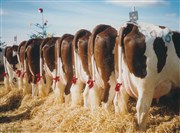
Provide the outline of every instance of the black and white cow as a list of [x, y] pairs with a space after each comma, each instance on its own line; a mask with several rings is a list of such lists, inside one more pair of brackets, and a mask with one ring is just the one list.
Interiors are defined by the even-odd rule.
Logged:
[[171, 30], [165, 27], [142, 23], [136, 23], [126, 22], [120, 29], [119, 36], [118, 40], [116, 44], [115, 59], [115, 70], [117, 79], [116, 92], [116, 96], [114, 100], [115, 104], [115, 111], [123, 114], [127, 112], [127, 105], [128, 97], [132, 96], [137, 98], [137, 103], [136, 107], [137, 113], [137, 121], [141, 129], [146, 129], [146, 121], [148, 114], [149, 109], [153, 98], [159, 99], [162, 96], [170, 92], [170, 90], [176, 86], [180, 86], [180, 33]]

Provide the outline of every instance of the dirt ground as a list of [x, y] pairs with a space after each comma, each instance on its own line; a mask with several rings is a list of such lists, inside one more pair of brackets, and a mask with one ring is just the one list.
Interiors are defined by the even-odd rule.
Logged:
[[[0, 82], [0, 132], [4, 133], [9, 132], [78, 132], [83, 133], [81, 132], [106, 133], [104, 132], [113, 133], [117, 132], [120, 133], [128, 133], [141, 132], [137, 129], [136, 118], [136, 109], [135, 111], [136, 100], [131, 98], [128, 103], [129, 109], [130, 114], [123, 116], [115, 115], [113, 111], [108, 112], [103, 110], [101, 107], [97, 109], [92, 112], [88, 109], [81, 107], [72, 108], [68, 102], [65, 104], [60, 105], [54, 102], [54, 94], [50, 93], [48, 97], [44, 98], [40, 98], [36, 97], [33, 98], [29, 95], [23, 96], [21, 90], [13, 90], [6, 94], [3, 90], [5, 89], [2, 82]], [[158, 105], [154, 99], [152, 106], [150, 110], [149, 119], [147, 126], [147, 130], [145, 132], [149, 133], [153, 132], [162, 133], [180, 133], [180, 126], [179, 105], [180, 105], [179, 90], [169, 95], [160, 99]]]

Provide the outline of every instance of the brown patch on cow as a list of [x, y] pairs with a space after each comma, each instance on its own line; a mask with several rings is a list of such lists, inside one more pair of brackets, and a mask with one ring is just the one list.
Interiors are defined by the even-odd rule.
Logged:
[[68, 82], [65, 89], [65, 93], [67, 96], [70, 92], [70, 88], [72, 84], [73, 83], [69, 81], [72, 81], [73, 75], [72, 60], [72, 45], [73, 37], [75, 36], [71, 35], [69, 36], [63, 40], [61, 48], [61, 56], [63, 65], [63, 69], [66, 75], [66, 78]]
[[[88, 43], [89, 37], [91, 34], [88, 30], [82, 29], [80, 30], [76, 33], [74, 38], [73, 41], [73, 52], [75, 49], [75, 52], [77, 52], [82, 62], [82, 64], [83, 68], [88, 75], [89, 75], [88, 64]], [[74, 56], [72, 56], [73, 63], [74, 65]], [[74, 55], [74, 54], [75, 53], [71, 54]]]
[[17, 51], [19, 56], [20, 56], [21, 47], [25, 45], [26, 43], [26, 41], [23, 41], [19, 44], [18, 49]]
[[[98, 25], [93, 31], [91, 38], [91, 39], [89, 42], [88, 47], [90, 48], [88, 52], [89, 54], [89, 58], [91, 58], [92, 54], [94, 54], [95, 64], [98, 70], [98, 73], [100, 73], [103, 81], [104, 83], [104, 89], [103, 87], [104, 92], [102, 97], [102, 101], [105, 102], [109, 101], [108, 100], [110, 86], [108, 82], [109, 78], [110, 78], [111, 74], [114, 70], [114, 56], [113, 52], [117, 35], [117, 31], [112, 27], [108, 25]], [[92, 71], [91, 64], [91, 60], [88, 61], [90, 69]], [[90, 74], [91, 78], [92, 76], [92, 72]]]
[[42, 43], [40, 45], [40, 57], [43, 58], [43, 54], [42, 50], [44, 46], [51, 38], [47, 38], [43, 39]]
[[128, 24], [129, 25], [125, 28], [122, 28], [120, 31], [120, 33], [119, 38], [120, 38], [119, 42], [122, 47], [124, 55], [124, 59], [127, 65], [130, 72], [131, 73], [133, 73], [136, 77], [143, 78], [147, 75], [146, 67], [146, 56], [144, 55], [145, 53], [146, 48], [145, 37], [141, 32], [139, 32], [138, 28], [136, 25]]
[[91, 65], [92, 67], [91, 61], [91, 57], [94, 53], [94, 47], [95, 41], [97, 34], [100, 34], [98, 33], [102, 32], [109, 27], [111, 26], [107, 25], [99, 24], [101, 25], [97, 25], [93, 30], [88, 42], [88, 66], [89, 70], [90, 78], [92, 78], [92, 70]]
[[58, 38], [56, 37], [54, 37], [48, 40], [48, 41], [44, 46], [42, 50], [43, 56], [44, 59], [47, 65], [51, 72], [55, 69], [55, 44]]
[[40, 54], [40, 58], [42, 59], [42, 65], [41, 63], [42, 67], [41, 65], [42, 71], [42, 77], [44, 81], [44, 83], [46, 83], [45, 70], [44, 72], [43, 66], [44, 62], [43, 57], [43, 50], [42, 50], [44, 46], [51, 38], [49, 37], [44, 39], [43, 39], [42, 43], [40, 45], [40, 52], [39, 50]]
[[[27, 56], [28, 49], [27, 49], [25, 45], [25, 51], [24, 55], [26, 67], [25, 69], [27, 77], [28, 83], [31, 83], [32, 81], [32, 75], [30, 71], [28, 65], [29, 67], [29, 64]], [[26, 44], [27, 46], [28, 41]]]
[[61, 46], [64, 39], [72, 35], [68, 34], [65, 34], [59, 39], [58, 40], [57, 45], [58, 47], [56, 48], [60, 49], [58, 57], [61, 57]]
[[180, 33], [179, 32], [175, 32], [174, 30], [172, 37], [172, 38], [174, 45], [176, 53], [178, 57], [179, 59], [180, 57]]
[[[33, 39], [29, 40], [26, 44], [26, 50], [25, 55], [27, 56], [25, 56], [27, 64], [26, 66], [27, 66], [26, 70], [28, 71], [25, 72], [29, 71], [28, 74], [30, 74], [32, 78], [32, 82], [35, 83], [36, 83], [37, 78], [36, 75], [40, 73], [40, 57], [39, 59], [40, 55], [40, 44], [42, 43], [42, 39]], [[27, 69], [31, 69], [31, 71], [30, 71]], [[31, 82], [30, 79], [29, 82]], [[29, 75], [28, 77], [30, 77]]]
[[154, 50], [156, 54], [158, 60], [157, 65], [157, 70], [159, 74], [162, 70], [166, 62], [167, 52], [167, 47], [165, 45], [165, 41], [164, 43], [163, 39], [158, 37], [158, 38], [155, 39], [153, 45]]
[[27, 41], [22, 41], [24, 42], [21, 42], [18, 48], [18, 50], [19, 60], [22, 66], [21, 66], [23, 69], [24, 71], [24, 64], [25, 54], [24, 56], [25, 52], [25, 46]]
[[89, 75], [88, 64], [88, 42], [90, 34], [89, 32], [88, 34], [87, 34], [83, 37], [82, 37], [78, 43], [79, 47], [79, 55], [82, 62], [83, 69], [84, 69], [87, 75]]
[[[72, 84], [73, 73], [72, 62], [72, 43], [74, 36], [69, 34], [65, 34], [59, 39], [58, 39], [55, 45], [56, 50], [55, 51], [56, 57], [55, 55], [56, 61], [56, 63], [59, 57], [60, 57], [62, 61], [62, 64], [63, 70], [65, 74], [67, 81], [67, 83], [65, 89], [65, 93], [67, 96], [70, 92], [70, 88]], [[57, 66], [56, 64], [56, 69], [58, 69]], [[57, 56], [58, 54], [58, 58]]]

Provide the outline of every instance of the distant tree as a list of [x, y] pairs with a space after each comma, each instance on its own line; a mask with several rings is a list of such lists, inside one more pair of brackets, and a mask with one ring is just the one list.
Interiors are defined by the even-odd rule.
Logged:
[[39, 13], [43, 14], [42, 15], [42, 24], [36, 23], [37, 24], [31, 23], [30, 26], [34, 26], [40, 30], [36, 31], [36, 33], [32, 33], [28, 36], [31, 38], [44, 38], [55, 35], [53, 34], [47, 33], [48, 23], [47, 19], [44, 23], [43, 9], [41, 8], [38, 9]]

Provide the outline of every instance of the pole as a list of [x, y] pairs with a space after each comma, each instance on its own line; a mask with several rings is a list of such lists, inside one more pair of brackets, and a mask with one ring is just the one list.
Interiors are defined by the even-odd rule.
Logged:
[[42, 26], [43, 38], [45, 38], [45, 34], [44, 29], [45, 28], [44, 25], [44, 20], [43, 11], [42, 13]]

